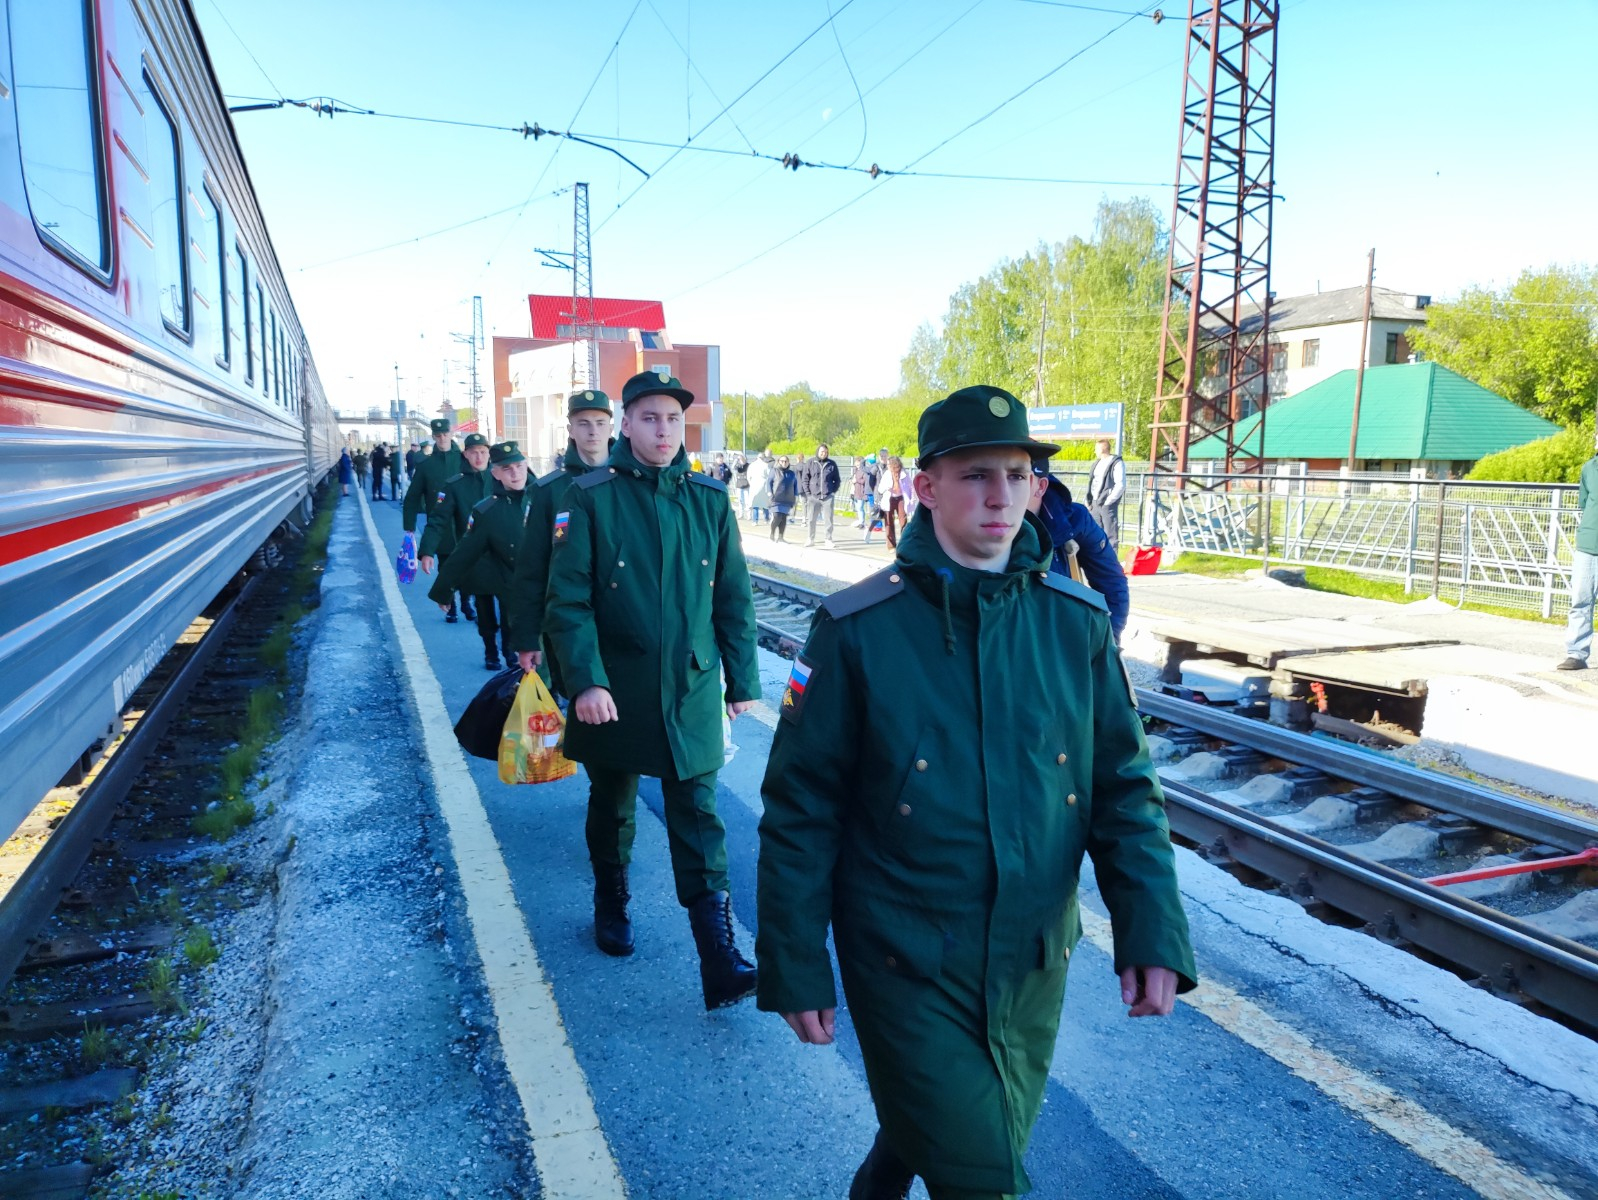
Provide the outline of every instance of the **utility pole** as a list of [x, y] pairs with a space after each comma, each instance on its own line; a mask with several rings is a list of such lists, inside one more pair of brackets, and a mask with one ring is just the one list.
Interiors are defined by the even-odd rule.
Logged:
[[1048, 296], [1046, 291], [1042, 298], [1040, 326], [1038, 344], [1036, 376], [1036, 407], [1042, 407], [1044, 403], [1044, 351], [1048, 317]]
[[[1271, 236], [1274, 189], [1274, 110], [1279, 0], [1191, 0], [1174, 203], [1151, 442], [1151, 468], [1176, 475], [1178, 488], [1186, 485], [1190, 444], [1211, 435], [1224, 445], [1225, 472], [1262, 472], [1265, 410], [1268, 404]], [[1213, 362], [1218, 371], [1206, 381], [1203, 368]], [[1245, 427], [1257, 401], [1258, 420]]]
[[1375, 249], [1369, 250], [1367, 278], [1364, 296], [1361, 343], [1361, 352], [1357, 368], [1352, 413], [1351, 430], [1347, 464], [1350, 475], [1355, 470], [1356, 456], [1356, 447], [1361, 407], [1363, 380], [1369, 352], [1370, 324], [1371, 316]]
[[743, 394], [742, 450], [744, 456], [747, 462], [748, 440], [748, 393], [746, 389]]
[[586, 341], [586, 377], [581, 386], [598, 387], [596, 328], [593, 301], [593, 282], [590, 232], [588, 183], [580, 182], [574, 185], [573, 297], [572, 305], [573, 333], [573, 390], [578, 387], [576, 338]]
[[400, 392], [400, 380], [399, 365], [396, 360], [394, 368], [396, 388], [393, 409], [393, 414], [395, 426], [396, 450], [403, 445], [403, 438], [401, 426], [402, 410], [402, 402]]

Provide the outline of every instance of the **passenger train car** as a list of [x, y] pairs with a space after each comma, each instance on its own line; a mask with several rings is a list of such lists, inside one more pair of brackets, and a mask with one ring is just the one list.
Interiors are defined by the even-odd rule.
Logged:
[[312, 363], [192, 9], [186, 0], [0, 0], [0, 838], [4, 838], [112, 724], [128, 696], [194, 618], [335, 465], [341, 438]]

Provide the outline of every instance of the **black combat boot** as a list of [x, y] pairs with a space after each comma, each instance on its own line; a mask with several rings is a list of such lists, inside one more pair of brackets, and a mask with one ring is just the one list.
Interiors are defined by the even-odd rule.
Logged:
[[452, 592], [450, 605], [445, 614], [445, 621], [448, 623], [457, 623], [459, 618], [457, 607]]
[[847, 1200], [906, 1200], [915, 1175], [886, 1144], [880, 1129], [871, 1149], [854, 1177]]
[[461, 615], [468, 621], [476, 621], [477, 617], [477, 613], [470, 596], [462, 592], [460, 606]]
[[[484, 666], [486, 670], [496, 671], [501, 669], [501, 661], [494, 641], [491, 639], [484, 642]], [[511, 656], [507, 655], [507, 660]]]
[[700, 970], [705, 1007], [707, 1011], [734, 1003], [756, 991], [757, 969], [741, 956], [735, 944], [729, 893], [717, 891], [706, 895], [691, 904], [688, 910], [694, 938], [700, 959]]
[[597, 946], [606, 954], [619, 957], [631, 955], [634, 951], [634, 936], [627, 908], [629, 899], [627, 867], [596, 863], [592, 863], [595, 880], [594, 897], [594, 935]]

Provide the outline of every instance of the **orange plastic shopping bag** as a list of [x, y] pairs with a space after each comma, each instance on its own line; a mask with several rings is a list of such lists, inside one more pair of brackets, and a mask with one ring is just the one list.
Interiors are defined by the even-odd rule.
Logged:
[[562, 755], [564, 721], [554, 698], [536, 673], [530, 672], [523, 676], [504, 726], [499, 745], [498, 759], [499, 777], [503, 783], [515, 784], [552, 782], [575, 774], [576, 764]]

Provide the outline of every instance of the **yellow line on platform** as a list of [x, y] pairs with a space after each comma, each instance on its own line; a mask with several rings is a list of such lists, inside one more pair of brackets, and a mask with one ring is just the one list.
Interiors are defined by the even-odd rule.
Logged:
[[363, 496], [360, 506], [386, 604], [393, 620], [402, 671], [410, 689], [422, 735], [422, 750], [446, 826], [507, 1069], [522, 1104], [543, 1195], [551, 1200], [621, 1200], [628, 1192], [598, 1119], [588, 1084], [567, 1036], [554, 995], [520, 911], [503, 856], [458, 743], [437, 681]]
[[[1497, 1156], [1490, 1148], [1383, 1084], [1314, 1045], [1302, 1032], [1287, 1026], [1224, 984], [1207, 981], [1180, 999], [1228, 1033], [1264, 1053], [1352, 1113], [1395, 1140], [1427, 1163], [1455, 1178], [1487, 1200], [1573, 1200], [1566, 1192], [1532, 1178]], [[1085, 936], [1113, 959], [1113, 937], [1109, 920], [1085, 908], [1081, 911]]]

